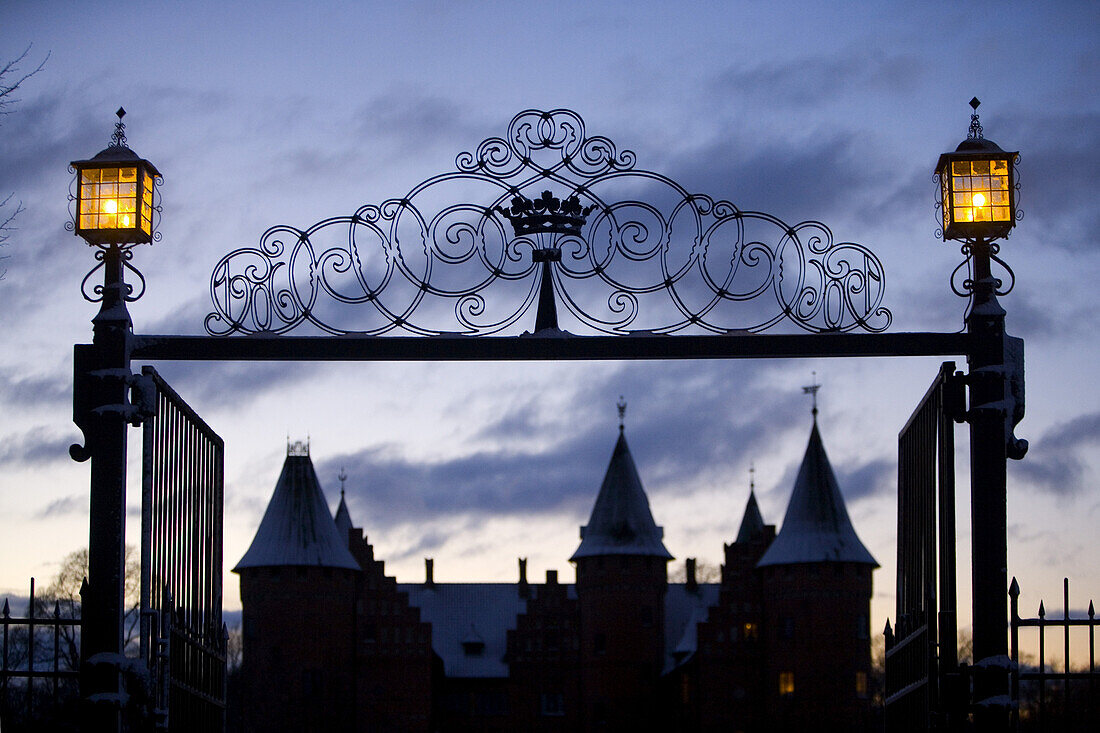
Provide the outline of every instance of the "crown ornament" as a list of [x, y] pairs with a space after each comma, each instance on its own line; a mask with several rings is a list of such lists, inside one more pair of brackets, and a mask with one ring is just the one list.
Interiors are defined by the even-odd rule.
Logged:
[[563, 200], [554, 196], [550, 190], [542, 191], [541, 196], [533, 201], [519, 194], [514, 195], [510, 208], [499, 206], [495, 209], [511, 222], [516, 236], [521, 236], [546, 232], [551, 233], [571, 235], [579, 235], [588, 215], [595, 209], [595, 205], [581, 206], [579, 196], [575, 193]]

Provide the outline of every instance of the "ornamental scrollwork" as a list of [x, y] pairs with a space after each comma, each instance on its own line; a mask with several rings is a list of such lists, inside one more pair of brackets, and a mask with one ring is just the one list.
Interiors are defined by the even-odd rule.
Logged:
[[551, 323], [571, 332], [590, 330], [603, 333], [758, 332], [786, 322], [810, 332], [883, 331], [893, 318], [883, 305], [884, 273], [881, 261], [865, 245], [835, 241], [829, 228], [816, 220], [790, 225], [766, 213], [740, 210], [730, 202], [690, 192], [665, 175], [635, 168], [636, 155], [602, 136], [587, 136], [582, 118], [571, 110], [523, 111], [511, 121], [506, 137], [492, 137], [456, 157], [455, 170], [426, 179], [401, 197], [362, 206], [354, 214], [326, 219], [304, 229], [277, 225], [263, 234], [257, 247], [231, 251], [215, 266], [210, 283], [214, 311], [205, 320], [210, 334], [285, 333], [303, 325], [332, 334], [483, 335], [532, 329], [533, 310], [557, 309]]

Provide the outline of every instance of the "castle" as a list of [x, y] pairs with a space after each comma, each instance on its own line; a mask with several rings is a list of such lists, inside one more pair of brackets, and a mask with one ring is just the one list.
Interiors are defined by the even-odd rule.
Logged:
[[429, 559], [424, 583], [400, 583], [388, 575], [360, 528], [354, 528], [343, 495], [333, 520], [305, 446], [291, 445], [272, 498], [250, 547], [237, 565], [243, 609], [243, 717], [255, 731], [798, 731], [859, 731], [871, 727], [869, 609], [875, 560], [857, 537], [821, 440], [815, 406], [813, 425], [780, 532], [764, 522], [752, 489], [735, 541], [725, 545], [720, 583], [696, 582], [694, 560], [687, 560], [685, 583], [668, 583], [667, 566], [673, 558], [653, 517], [622, 424], [589, 520], [574, 555], [576, 584], [561, 583], [555, 571], [547, 571], [544, 583], [529, 582], [522, 558], [516, 583], [435, 583]]

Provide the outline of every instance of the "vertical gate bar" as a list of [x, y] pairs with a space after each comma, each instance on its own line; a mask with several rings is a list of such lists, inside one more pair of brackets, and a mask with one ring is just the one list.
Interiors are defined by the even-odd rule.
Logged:
[[1038, 702], [1039, 708], [1039, 719], [1040, 731], [1045, 730], [1045, 693], [1046, 689], [1045, 656], [1045, 639], [1046, 617], [1044, 604], [1040, 602], [1038, 618], [1039, 642], [1039, 698]]
[[55, 599], [54, 614], [53, 613], [54, 627], [54, 634], [52, 656], [53, 663], [52, 688], [52, 701], [55, 706], [58, 700], [59, 674], [59, 655], [60, 639], [61, 615], [59, 602]]
[[28, 670], [30, 674], [27, 681], [26, 692], [27, 700], [26, 707], [29, 717], [33, 720], [34, 694], [34, 685], [35, 679], [33, 674], [34, 670], [35, 652], [35, 580], [32, 576], [30, 583], [30, 591], [28, 611], [29, 630], [28, 635]]
[[[150, 626], [148, 616], [150, 601], [151, 563], [153, 518], [154, 440], [155, 416], [145, 419], [142, 429], [142, 478], [141, 501], [140, 551], [139, 627], [139, 657], [144, 663], [149, 664], [149, 634]], [[152, 379], [148, 367], [144, 367], [143, 374], [147, 379]]]
[[1020, 682], [1019, 659], [1019, 635], [1020, 619], [1018, 611], [1020, 590], [1017, 580], [1013, 577], [1009, 592], [1010, 598], [1010, 658], [1012, 662], [1011, 689], [1011, 696], [1013, 701], [1012, 730], [1017, 730], [1019, 726], [1019, 693]]
[[941, 618], [939, 644], [940, 663], [951, 673], [957, 672], [958, 663], [956, 553], [955, 473], [954, 468], [954, 419], [946, 410], [945, 392], [955, 370], [955, 362], [945, 362], [941, 366], [938, 415], [939, 427], [938, 455], [939, 513], [939, 544], [940, 604], [939, 611]]
[[934, 714], [940, 711], [940, 692], [937, 655], [938, 633], [937, 555], [936, 550], [936, 488], [938, 441], [936, 417], [940, 406], [940, 386], [937, 385], [924, 409], [922, 419], [924, 426], [925, 452], [927, 457], [922, 466], [925, 476], [923, 499], [923, 518], [922, 537], [924, 549], [924, 580], [927, 590], [925, 596], [925, 614], [927, 621], [927, 639], [925, 656], [930, 696], [930, 707]]
[[1063, 685], [1063, 717], [1064, 721], [1063, 726], [1067, 725], [1068, 714], [1070, 709], [1069, 705], [1070, 667], [1070, 637], [1069, 610], [1069, 584], [1068, 577], [1063, 578], [1063, 626], [1064, 648], [1064, 671], [1065, 675]]
[[1091, 599], [1088, 610], [1089, 650], [1089, 707], [1088, 711], [1090, 715], [1095, 712], [1096, 708], [1097, 700], [1095, 685], [1097, 678], [1095, 664], [1095, 629], [1096, 625], [1094, 604]]

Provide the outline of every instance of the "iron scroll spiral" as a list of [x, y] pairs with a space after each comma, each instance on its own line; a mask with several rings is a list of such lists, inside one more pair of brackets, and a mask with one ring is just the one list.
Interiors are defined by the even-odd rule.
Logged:
[[[305, 229], [277, 225], [263, 234], [257, 247], [236, 249], [218, 261], [210, 280], [213, 309], [204, 322], [211, 335], [285, 333], [303, 325], [334, 335], [382, 335], [394, 332], [427, 336], [450, 334], [486, 335], [519, 329], [538, 298], [542, 277], [550, 276], [556, 302], [564, 308], [569, 327], [604, 333], [759, 332], [786, 321], [810, 332], [883, 331], [891, 324], [891, 312], [883, 306], [884, 272], [881, 261], [865, 245], [836, 241], [825, 224], [809, 220], [792, 226], [769, 214], [740, 210], [730, 202], [692, 193], [662, 174], [635, 168], [636, 156], [603, 136], [587, 136], [582, 118], [573, 111], [521, 111], [510, 123], [506, 137], [491, 137], [456, 158], [455, 169], [424, 180], [401, 197], [363, 206], [353, 214], [325, 219]], [[545, 216], [555, 213], [559, 225], [521, 227], [506, 212], [530, 209], [532, 200]]]

